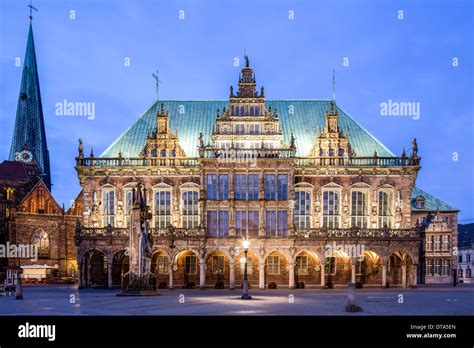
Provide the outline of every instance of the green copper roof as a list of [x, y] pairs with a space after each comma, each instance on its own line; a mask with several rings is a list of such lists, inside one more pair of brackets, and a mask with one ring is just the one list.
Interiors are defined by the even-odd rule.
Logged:
[[[215, 122], [217, 109], [229, 108], [228, 101], [173, 101], [157, 101], [110, 146], [99, 157], [118, 157], [119, 152], [128, 157], [138, 157], [145, 144], [147, 131], [155, 127], [155, 116], [162, 102], [164, 103], [164, 108], [170, 112], [170, 127], [178, 132], [180, 143], [188, 156], [197, 157], [198, 136], [201, 131], [204, 135], [206, 144], [209, 140]], [[284, 141], [288, 144], [291, 131], [296, 135], [297, 156], [306, 156], [313, 146], [318, 129], [324, 127], [325, 119], [325, 112], [329, 107], [330, 100], [267, 100], [267, 107], [277, 108], [284, 133]], [[338, 107], [340, 128], [348, 131], [351, 144], [357, 155], [361, 157], [371, 157], [376, 150], [379, 157], [394, 157], [393, 153]], [[412, 211], [459, 211], [433, 196], [416, 187], [412, 191]], [[423, 195], [425, 199], [425, 209], [416, 209], [414, 201], [418, 195]]]
[[18, 100], [15, 124], [9, 156], [9, 160], [15, 160], [16, 153], [21, 151], [26, 143], [29, 150], [33, 155], [43, 174], [45, 174], [44, 181], [51, 191], [51, 184], [49, 155], [46, 138], [41, 98], [33, 34], [31, 22], [30, 24], [22, 75], [20, 91]]
[[[442, 211], [446, 211], [455, 212], [460, 211], [455, 208], [435, 197], [415, 186], [412, 191], [411, 210], [414, 211], [438, 211], [436, 210]], [[416, 209], [415, 201], [418, 196], [423, 196], [425, 200], [425, 207], [422, 209]]]
[[[157, 101], [106, 150], [99, 157], [117, 157], [121, 150], [123, 156], [138, 157], [145, 144], [147, 131], [155, 127], [155, 115], [162, 102], [164, 103], [164, 108], [170, 112], [170, 127], [178, 132], [180, 143], [188, 157], [198, 157], [197, 151], [199, 132], [204, 134], [205, 144], [209, 141], [216, 118], [217, 109], [230, 108], [227, 100], [217, 101], [174, 101]], [[278, 110], [279, 117], [283, 127], [284, 135], [284, 142], [288, 145], [291, 131], [295, 133], [297, 152], [297, 156], [307, 156], [314, 144], [315, 138], [319, 128], [323, 128], [325, 123], [325, 111], [329, 108], [330, 100], [267, 100], [267, 106]], [[350, 142], [357, 155], [361, 157], [371, 157], [376, 150], [379, 157], [394, 157], [393, 153], [338, 107], [339, 115], [339, 124], [343, 131], [348, 131]]]

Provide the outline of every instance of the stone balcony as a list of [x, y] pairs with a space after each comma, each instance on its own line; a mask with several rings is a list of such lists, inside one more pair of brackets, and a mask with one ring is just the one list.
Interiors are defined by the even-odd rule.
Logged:
[[[361, 239], [366, 240], [378, 240], [382, 241], [393, 240], [419, 240], [419, 232], [415, 229], [357, 229], [359, 228], [339, 229], [313, 228], [315, 229], [296, 229], [287, 236], [265, 236], [251, 237], [264, 240], [267, 239], [290, 239], [302, 241], [321, 240], [357, 240]], [[120, 241], [125, 242], [129, 240], [130, 228], [115, 228], [111, 227], [99, 228], [90, 228], [81, 226], [76, 228], [76, 243], [80, 244], [83, 241]], [[206, 236], [205, 229], [199, 228], [173, 228], [160, 229], [152, 228], [151, 231], [153, 240], [168, 239], [180, 240], [205, 239], [211, 238], [216, 239], [239, 239], [243, 237], [237, 236], [218, 237]]]

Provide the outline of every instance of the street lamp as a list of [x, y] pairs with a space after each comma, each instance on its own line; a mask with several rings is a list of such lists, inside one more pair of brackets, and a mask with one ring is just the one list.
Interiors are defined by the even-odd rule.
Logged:
[[248, 260], [248, 256], [249, 240], [244, 239], [242, 243], [244, 249], [245, 261], [244, 275], [243, 290], [243, 295], [240, 297], [245, 300], [249, 300], [253, 298], [248, 294], [248, 288], [249, 290], [247, 271]]

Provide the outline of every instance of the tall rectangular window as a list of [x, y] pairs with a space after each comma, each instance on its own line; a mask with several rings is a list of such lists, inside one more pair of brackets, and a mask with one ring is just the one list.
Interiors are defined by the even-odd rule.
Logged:
[[300, 190], [295, 190], [295, 197], [294, 222], [295, 226], [299, 228], [310, 228], [311, 212], [311, 195], [310, 191]]
[[285, 237], [287, 236], [288, 226], [288, 214], [286, 210], [279, 210], [278, 213], [277, 229], [278, 233], [277, 236], [281, 237]]
[[266, 211], [266, 223], [265, 228], [266, 234], [268, 237], [275, 236], [276, 234], [276, 212], [274, 211], [268, 211], [270, 210]]
[[430, 276], [434, 275], [434, 260], [432, 259], [428, 259], [426, 263], [426, 271], [427, 275], [431, 275]]
[[132, 197], [133, 193], [131, 189], [126, 189], [125, 192], [125, 213], [126, 217], [125, 222], [126, 220], [126, 226], [129, 227], [131, 218], [130, 213], [132, 206], [133, 202], [132, 201], [133, 198]]
[[259, 212], [255, 211], [237, 210], [236, 213], [236, 235], [247, 238], [254, 237], [258, 237], [259, 221]]
[[157, 270], [158, 274], [169, 274], [169, 260], [167, 256], [163, 255], [159, 255], [157, 259]]
[[156, 191], [154, 194], [154, 224], [155, 228], [165, 228], [171, 225], [171, 192], [168, 190]]
[[269, 275], [276, 275], [280, 274], [280, 257], [276, 255], [277, 256], [273, 256], [271, 255], [267, 257], [267, 271]]
[[236, 235], [239, 236], [243, 236], [245, 237], [247, 233], [247, 211], [245, 210], [237, 210], [236, 213]]
[[325, 270], [326, 274], [333, 275], [336, 273], [336, 258], [331, 256], [332, 257], [326, 257], [325, 260]]
[[104, 222], [105, 226], [109, 225], [114, 226], [115, 204], [115, 194], [114, 190], [104, 190], [103, 193], [103, 206]]
[[220, 174], [219, 177], [219, 200], [226, 200], [228, 199], [229, 187], [229, 175], [227, 174]]
[[207, 199], [210, 200], [217, 200], [217, 175], [215, 174], [207, 174]]
[[196, 274], [197, 272], [197, 257], [194, 255], [190, 255], [192, 256], [186, 256], [185, 259], [185, 270], [186, 274]]
[[207, 220], [208, 236], [215, 237], [223, 237], [228, 236], [229, 225], [228, 214], [227, 210], [218, 212], [210, 209], [207, 213]]
[[351, 200], [351, 217], [352, 227], [367, 228], [367, 222], [368, 218], [367, 213], [367, 195], [365, 192], [357, 191], [352, 191]]
[[324, 191], [323, 196], [323, 227], [330, 228], [339, 228], [339, 214], [340, 216], [339, 207], [339, 193], [335, 191]]
[[440, 245], [439, 240], [440, 242], [440, 236], [434, 236], [434, 251], [439, 251], [440, 249]]
[[288, 198], [288, 175], [286, 174], [279, 174], [278, 177], [278, 200], [287, 200]]
[[296, 274], [299, 275], [307, 275], [308, 273], [308, 257], [306, 256], [297, 256], [296, 259], [295, 266]]
[[207, 214], [207, 219], [208, 235], [213, 237], [217, 237], [218, 222], [217, 217], [217, 211], [208, 211]]
[[182, 222], [183, 228], [194, 228], [198, 227], [199, 223], [199, 214], [198, 195], [198, 191], [183, 191], [182, 196]]
[[238, 134], [245, 134], [245, 125], [243, 124], [237, 124], [235, 127], [235, 133]]
[[248, 200], [258, 200], [259, 198], [258, 179], [258, 174], [249, 174], [248, 177]]
[[440, 259], [434, 259], [434, 275], [441, 275], [442, 260]]
[[223, 210], [219, 211], [219, 229], [218, 233], [219, 237], [224, 237], [228, 236], [229, 226], [229, 220], [228, 211], [221, 211]]
[[212, 256], [212, 273], [215, 274], [224, 274], [224, 269], [225, 265], [224, 260], [224, 256], [219, 256], [216, 255]]
[[246, 176], [245, 174], [236, 174], [235, 177], [235, 196], [236, 200], [245, 200], [246, 198], [246, 187], [247, 183]]
[[452, 273], [450, 271], [451, 269], [450, 265], [450, 261], [449, 259], [445, 259], [441, 261], [443, 262], [442, 274], [444, 276], [448, 276]]
[[391, 202], [390, 197], [388, 193], [387, 192], [379, 191], [378, 200], [378, 212], [379, 218], [378, 225], [379, 223], [379, 228], [385, 228], [383, 227], [391, 228], [391, 219], [390, 200]]
[[275, 200], [276, 198], [276, 175], [272, 174], [266, 174], [265, 177], [265, 200]]
[[248, 237], [256, 237], [258, 236], [259, 224], [259, 211], [248, 211]]

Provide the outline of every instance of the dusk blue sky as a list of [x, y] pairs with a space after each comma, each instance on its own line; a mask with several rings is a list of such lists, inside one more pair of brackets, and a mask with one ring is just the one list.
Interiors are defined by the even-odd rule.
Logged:
[[[234, 57], [242, 57], [246, 48], [259, 85], [264, 85], [267, 99], [327, 99], [331, 97], [332, 68], [336, 70], [336, 97], [338, 105], [396, 154], [401, 154], [403, 146], [410, 152], [412, 138], [417, 137], [422, 164], [416, 185], [461, 210], [460, 223], [474, 220], [473, 129], [473, 1], [444, 1], [217, 1], [67, 1], [37, 0], [32, 4], [40, 10], [34, 14], [33, 25], [43, 105], [52, 169], [53, 193], [58, 202], [67, 205], [81, 190], [73, 167], [77, 149], [77, 138], [83, 138], [87, 155], [92, 144], [96, 155], [101, 153], [152, 104], [156, 97], [152, 71], [160, 70], [160, 98], [190, 100], [227, 99], [230, 84], [236, 85], [240, 68], [234, 66]], [[28, 29], [28, 0], [0, 0], [0, 161], [8, 157], [21, 78], [22, 67], [15, 67], [15, 57], [24, 58]], [[65, 99], [72, 102], [95, 102], [97, 116], [93, 119], [55, 116], [55, 104]], [[420, 103], [421, 113], [419, 120], [408, 117], [388, 117], [380, 115], [380, 104], [389, 100]], [[130, 67], [123, 66], [125, 57], [130, 57]], [[349, 58], [349, 67], [343, 67], [343, 57]], [[453, 57], [458, 57], [459, 67], [453, 67]], [[404, 20], [397, 19], [399, 9], [403, 11]], [[76, 19], [70, 19], [70, 10], [75, 10]], [[184, 10], [185, 20], [179, 18], [180, 10]], [[294, 19], [289, 19], [289, 11], [294, 11]], [[458, 161], [453, 160], [453, 152], [458, 153]]]

